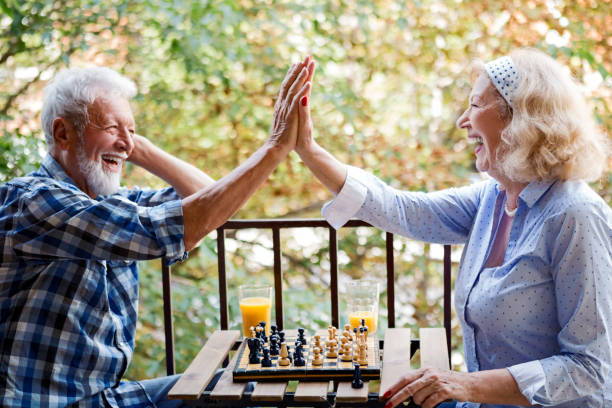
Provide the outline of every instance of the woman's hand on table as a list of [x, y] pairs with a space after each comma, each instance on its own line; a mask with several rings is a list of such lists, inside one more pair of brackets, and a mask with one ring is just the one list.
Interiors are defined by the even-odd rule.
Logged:
[[383, 398], [390, 400], [386, 403], [385, 408], [389, 408], [397, 406], [407, 399], [411, 397], [414, 402], [424, 408], [433, 408], [439, 404], [447, 400], [468, 401], [472, 401], [471, 395], [472, 391], [472, 380], [469, 373], [464, 373], [447, 370], [443, 370], [431, 368], [425, 368], [411, 371], [389, 389]]

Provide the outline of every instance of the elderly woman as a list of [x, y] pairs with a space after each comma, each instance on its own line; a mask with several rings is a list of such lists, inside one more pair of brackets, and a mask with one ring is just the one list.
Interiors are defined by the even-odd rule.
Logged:
[[488, 173], [492, 179], [463, 187], [429, 193], [399, 191], [360, 169], [343, 165], [312, 139], [308, 97], [302, 98], [297, 152], [308, 167], [337, 197], [323, 207], [323, 215], [337, 229], [353, 216], [386, 230], [419, 240], [447, 244], [465, 244], [455, 288], [455, 306], [463, 331], [468, 373], [430, 369], [412, 370], [385, 395], [390, 408], [411, 397], [416, 403], [428, 408], [449, 400], [459, 401], [457, 407], [501, 407], [539, 405], [569, 408], [612, 407], [612, 210], [585, 182], [600, 177], [606, 166], [608, 152], [605, 137], [598, 129], [577, 86], [562, 66], [538, 50], [522, 49], [486, 64], [478, 64], [468, 106], [456, 123], [474, 144], [477, 170]]

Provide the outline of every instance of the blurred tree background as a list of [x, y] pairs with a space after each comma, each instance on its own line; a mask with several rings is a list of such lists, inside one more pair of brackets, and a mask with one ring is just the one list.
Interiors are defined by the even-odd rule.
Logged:
[[[473, 0], [304, 0], [299, 2], [264, 0], [0, 0], [0, 183], [35, 170], [46, 150], [39, 120], [43, 87], [57, 72], [65, 67], [99, 65], [110, 66], [135, 81], [140, 92], [133, 104], [139, 132], [168, 151], [200, 167], [216, 179], [224, 176], [257, 149], [268, 135], [275, 95], [289, 64], [311, 53], [319, 62], [311, 106], [318, 141], [344, 162], [365, 168], [397, 188], [428, 191], [466, 184], [482, 177], [473, 168], [473, 150], [453, 123], [466, 105], [470, 87], [470, 62], [476, 58], [490, 60], [520, 46], [538, 47], [565, 63], [581, 84], [605, 133], [611, 133], [612, 6], [610, 0], [515, 0], [486, 2]], [[208, 335], [219, 326], [216, 245], [214, 232], [184, 262], [173, 269], [174, 305], [178, 371], [184, 370]], [[283, 230], [282, 234], [286, 327], [304, 326], [312, 329], [329, 324], [329, 286], [326, 230]], [[442, 325], [442, 248], [401, 238], [396, 240], [397, 325], [412, 327]], [[234, 218], [319, 217], [320, 206], [331, 197], [293, 154]], [[127, 377], [138, 379], [164, 375], [163, 326], [159, 261], [142, 263], [140, 316], [136, 352]], [[255, 280], [272, 283], [271, 232], [245, 230], [227, 233], [231, 326], [238, 328], [237, 285]], [[362, 228], [339, 233], [341, 280], [363, 277], [385, 278], [384, 235], [378, 230]], [[128, 165], [125, 185], [160, 187], [163, 183], [140, 169]], [[592, 186], [610, 203], [612, 199], [612, 177], [609, 173]], [[460, 332], [455, 320], [453, 363], [458, 369], [463, 366]], [[381, 325], [386, 325], [386, 293], [382, 292]], [[455, 263], [462, 248], [454, 248]]]

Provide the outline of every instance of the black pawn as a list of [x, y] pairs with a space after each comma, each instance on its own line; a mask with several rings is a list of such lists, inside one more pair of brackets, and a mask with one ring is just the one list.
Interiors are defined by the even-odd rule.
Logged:
[[270, 338], [270, 354], [273, 356], [278, 356], [280, 352], [279, 342], [279, 338], [278, 335], [271, 335]]
[[298, 338], [297, 340], [303, 345], [307, 345], [307, 342], [305, 337], [304, 334], [305, 331], [304, 328], [298, 328]]
[[285, 342], [285, 335], [284, 331], [282, 331], [278, 332], [278, 333], [280, 340], [281, 344], [283, 342]]
[[361, 376], [360, 368], [359, 364], [354, 364], [354, 368], [353, 379], [351, 384], [352, 388], [358, 389], [363, 388], [364, 383], [363, 382]]
[[271, 367], [272, 365], [272, 361], [270, 358], [270, 351], [268, 348], [264, 348], [263, 351], [263, 358], [261, 361], [261, 362], [262, 367]]
[[271, 336], [273, 335], [277, 335], [278, 333], [278, 329], [276, 325], [272, 325], [270, 326], [271, 330]]

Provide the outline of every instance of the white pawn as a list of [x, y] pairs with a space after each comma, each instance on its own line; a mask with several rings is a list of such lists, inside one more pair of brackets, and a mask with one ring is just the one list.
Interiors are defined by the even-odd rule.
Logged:
[[282, 343], [281, 344], [280, 357], [277, 363], [281, 366], [287, 366], [291, 364], [291, 362], [288, 357], [289, 355], [286, 343], [284, 342]]
[[314, 356], [312, 361], [312, 365], [315, 366], [319, 366], [323, 365], [324, 360], [321, 354], [321, 348], [317, 347], [314, 347], [313, 352]]
[[338, 357], [337, 348], [337, 344], [336, 340], [332, 340], [330, 341], [329, 342], [329, 346], [328, 351], [326, 355], [327, 358], [336, 358]]
[[343, 344], [343, 351], [342, 355], [341, 360], [345, 362], [351, 362], [353, 359], [352, 351], [352, 347], [348, 342]]

